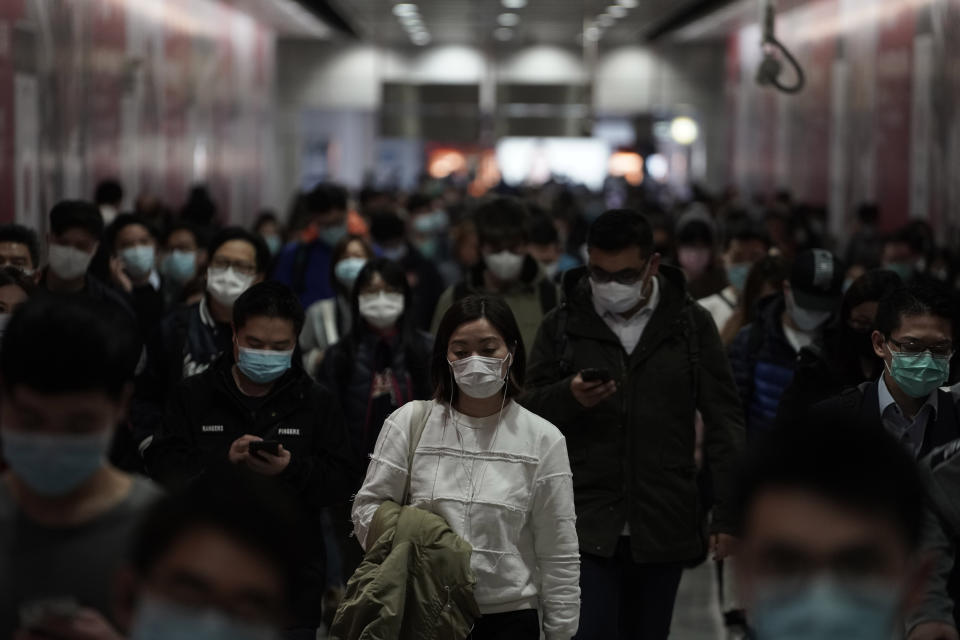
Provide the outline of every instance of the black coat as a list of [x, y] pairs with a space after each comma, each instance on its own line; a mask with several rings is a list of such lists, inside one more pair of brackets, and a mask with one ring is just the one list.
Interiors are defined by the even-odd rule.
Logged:
[[[878, 386], [876, 381], [869, 381], [848, 390], [839, 395], [819, 403], [812, 408], [813, 420], [818, 416], [827, 416], [863, 427], [884, 429], [880, 412]], [[960, 421], [953, 396], [949, 393], [938, 389], [938, 408], [934, 422], [928, 425], [920, 451], [917, 455], [918, 459], [924, 457], [936, 448], [946, 444], [960, 437]]]
[[[683, 274], [675, 268], [661, 267], [659, 278], [661, 299], [634, 351], [628, 355], [619, 340], [594, 309], [586, 268], [568, 272], [564, 278], [566, 302], [545, 318], [534, 345], [526, 381], [528, 391], [521, 400], [523, 405], [556, 425], [566, 436], [573, 476], [579, 541], [582, 552], [612, 558], [625, 523], [629, 524], [633, 559], [642, 563], [688, 562], [702, 557], [706, 550], [705, 497], [700, 489], [695, 461], [695, 411], [701, 411], [705, 423], [704, 450], [716, 498], [713, 525], [715, 531], [734, 534], [733, 485], [744, 443], [743, 415], [729, 363], [712, 317], [686, 293]], [[571, 379], [587, 367], [609, 370], [620, 387], [615, 395], [592, 409], [581, 407], [570, 390]]]
[[160, 433], [146, 451], [145, 457], [149, 473], [162, 484], [174, 488], [183, 488], [206, 470], [226, 462], [231, 444], [243, 434], [278, 440], [291, 454], [290, 465], [278, 478], [284, 487], [312, 514], [322, 507], [345, 501], [359, 486], [358, 474], [350, 454], [350, 448], [339, 404], [330, 392], [311, 379], [302, 369], [293, 368], [277, 381], [273, 389], [257, 409], [251, 409], [232, 378], [232, 359], [222, 358], [215, 366], [180, 383], [170, 397]]
[[[317, 380], [332, 391], [342, 407], [355, 456], [364, 468], [386, 418], [397, 409], [412, 400], [426, 400], [432, 396], [429, 367], [433, 340], [429, 334], [416, 332], [408, 345], [401, 345], [397, 337], [386, 339], [367, 331], [354, 349], [351, 334], [326, 351]], [[389, 393], [374, 395], [375, 374], [383, 374], [388, 368], [393, 379]]]

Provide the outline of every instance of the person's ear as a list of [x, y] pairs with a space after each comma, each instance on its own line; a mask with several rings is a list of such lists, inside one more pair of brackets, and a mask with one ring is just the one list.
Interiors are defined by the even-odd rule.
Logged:
[[658, 275], [659, 271], [659, 267], [661, 263], [661, 254], [654, 252], [649, 259], [649, 276], [654, 277]]
[[253, 284], [258, 284], [264, 281], [266, 275], [262, 273], [258, 273], [255, 277], [252, 283]]
[[885, 348], [885, 338], [881, 332], [875, 329], [871, 334], [871, 338], [875, 354], [882, 359], [886, 359], [887, 355], [887, 351]]

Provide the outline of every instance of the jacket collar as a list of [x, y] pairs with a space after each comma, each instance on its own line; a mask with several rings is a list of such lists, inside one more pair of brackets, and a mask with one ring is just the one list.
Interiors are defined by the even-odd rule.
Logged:
[[[668, 334], [680, 317], [687, 303], [687, 294], [684, 276], [679, 269], [665, 265], [661, 265], [658, 276], [660, 300], [646, 328], [635, 352], [650, 348]], [[566, 273], [564, 279], [565, 296], [572, 311], [567, 326], [570, 333], [584, 337], [620, 344], [616, 337], [597, 313], [593, 303], [588, 271], [584, 266]]]

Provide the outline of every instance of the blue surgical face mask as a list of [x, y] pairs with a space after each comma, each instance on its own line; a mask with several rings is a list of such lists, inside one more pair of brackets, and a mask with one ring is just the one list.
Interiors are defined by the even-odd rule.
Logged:
[[366, 264], [367, 260], [364, 258], [351, 257], [353, 258], [346, 258], [338, 262], [334, 270], [336, 279], [347, 289], [351, 291], [360, 272]]
[[280, 237], [276, 235], [271, 235], [269, 236], [263, 236], [263, 239], [272, 255], [276, 255], [282, 247], [282, 241]]
[[195, 276], [196, 272], [196, 256], [195, 252], [175, 250], [166, 256], [161, 266], [161, 271], [164, 276], [177, 283], [182, 284], [187, 282]]
[[903, 391], [912, 398], [924, 398], [939, 387], [945, 385], [949, 376], [950, 358], [936, 358], [929, 352], [914, 354], [891, 351], [888, 344], [887, 348], [892, 356], [888, 369], [892, 378]]
[[237, 366], [244, 376], [253, 382], [259, 384], [268, 384], [278, 379], [291, 367], [293, 350], [283, 351], [262, 350], [239, 347]]
[[405, 258], [408, 254], [408, 249], [407, 244], [403, 243], [394, 247], [386, 248], [381, 247], [381, 253], [383, 257], [394, 262], [399, 262]]
[[828, 578], [819, 578], [805, 585], [772, 585], [761, 593], [756, 604], [749, 613], [754, 628], [756, 640], [885, 640], [895, 637], [894, 632], [899, 615], [900, 594], [894, 587], [872, 584], [843, 584]]
[[736, 263], [727, 267], [727, 277], [729, 284], [739, 292], [743, 292], [752, 264], [750, 263]]
[[141, 246], [130, 247], [119, 252], [128, 273], [135, 278], [142, 278], [150, 274], [154, 266], [155, 260], [155, 247], [147, 245], [139, 245]]
[[3, 455], [15, 475], [37, 494], [50, 497], [64, 496], [76, 490], [104, 465], [112, 439], [112, 429], [106, 429], [94, 433], [78, 435], [68, 434], [40, 434], [0, 428], [0, 439], [2, 443]]
[[335, 247], [347, 234], [347, 229], [345, 224], [324, 228], [319, 230], [318, 233], [319, 238], [329, 247]]
[[276, 630], [267, 625], [257, 625], [238, 620], [216, 610], [188, 608], [161, 600], [151, 596], [143, 596], [137, 608], [130, 635], [131, 640], [275, 640], [278, 636]]
[[429, 259], [435, 259], [439, 254], [440, 244], [438, 238], [434, 236], [421, 240], [416, 243], [417, 248], [423, 256]]

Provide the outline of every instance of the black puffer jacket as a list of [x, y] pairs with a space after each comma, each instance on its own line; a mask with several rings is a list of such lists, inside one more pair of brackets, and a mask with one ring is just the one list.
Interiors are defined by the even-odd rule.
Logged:
[[[566, 437], [573, 475], [579, 540], [582, 552], [612, 558], [625, 523], [629, 525], [633, 559], [642, 563], [686, 562], [698, 559], [705, 553], [705, 506], [698, 486], [695, 462], [695, 413], [699, 409], [705, 421], [704, 449], [716, 498], [713, 525], [715, 532], [735, 533], [735, 515], [732, 510], [733, 481], [744, 443], [743, 413], [723, 346], [711, 316], [687, 295], [681, 271], [662, 265], [659, 277], [661, 299], [632, 355], [628, 353], [594, 309], [587, 273], [583, 267], [564, 276], [566, 303], [546, 316], [534, 345], [523, 404], [560, 428]], [[577, 372], [589, 368], [609, 369], [619, 386], [618, 394], [590, 410], [580, 406], [569, 387]]]
[[401, 345], [398, 337], [384, 338], [367, 331], [357, 344], [353, 344], [351, 334], [327, 350], [317, 379], [332, 391], [342, 407], [354, 453], [364, 468], [376, 442], [382, 425], [390, 414], [411, 400], [426, 400], [432, 396], [429, 368], [433, 339], [429, 334], [416, 332], [407, 344]]

